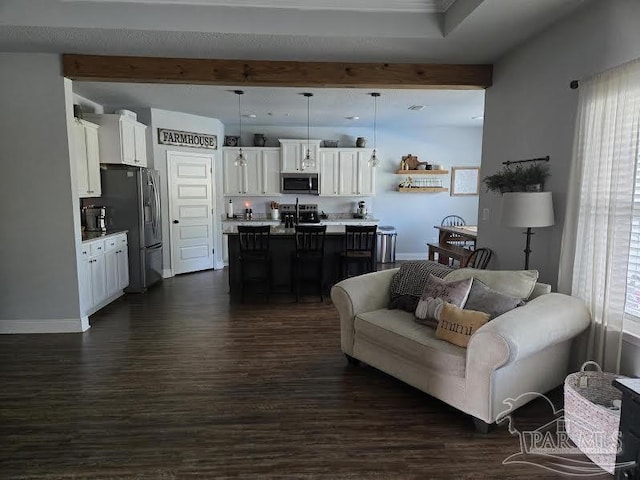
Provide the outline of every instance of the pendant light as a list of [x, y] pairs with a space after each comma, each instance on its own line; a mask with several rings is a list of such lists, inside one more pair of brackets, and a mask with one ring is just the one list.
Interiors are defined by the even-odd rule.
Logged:
[[310, 150], [310, 98], [314, 93], [306, 92], [301, 94], [307, 98], [307, 147], [306, 152], [301, 164], [302, 170], [315, 167], [315, 160], [311, 157]]
[[241, 90], [234, 90], [234, 94], [238, 95], [238, 106], [239, 128], [239, 132], [238, 143], [239, 149], [238, 154], [234, 160], [234, 165], [242, 167], [247, 165], [246, 157], [244, 156], [241, 145], [242, 141], [242, 126], [241, 103], [241, 97], [245, 92]]
[[377, 92], [373, 92], [369, 94], [374, 98], [374, 117], [373, 130], [374, 142], [372, 154], [368, 162], [369, 166], [374, 168], [379, 166], [380, 162], [377, 155], [376, 146], [377, 140], [376, 136], [377, 118], [377, 99], [381, 94]]

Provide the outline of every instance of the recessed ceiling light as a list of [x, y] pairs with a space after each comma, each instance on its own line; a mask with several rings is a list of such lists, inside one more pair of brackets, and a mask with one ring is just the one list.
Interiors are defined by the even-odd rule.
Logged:
[[361, 118], [358, 116], [348, 116], [344, 118], [347, 118], [345, 119], [352, 120], [358, 120]]
[[243, 117], [248, 118], [255, 118], [257, 117], [256, 114], [244, 114]]
[[479, 115], [471, 117], [472, 119], [477, 120], [483, 120], [483, 115]]
[[407, 108], [410, 110], [415, 111], [420, 111], [424, 109], [426, 107], [423, 105], [413, 105]]

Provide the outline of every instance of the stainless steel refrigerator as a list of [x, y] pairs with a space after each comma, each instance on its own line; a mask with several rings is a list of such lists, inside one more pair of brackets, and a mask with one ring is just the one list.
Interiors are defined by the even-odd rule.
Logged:
[[101, 169], [101, 179], [102, 195], [99, 202], [106, 207], [107, 230], [122, 229], [128, 230], [128, 244], [130, 284], [125, 293], [142, 293], [150, 286], [162, 279], [162, 241], [159, 184], [159, 175], [157, 171], [146, 168], [102, 164]]

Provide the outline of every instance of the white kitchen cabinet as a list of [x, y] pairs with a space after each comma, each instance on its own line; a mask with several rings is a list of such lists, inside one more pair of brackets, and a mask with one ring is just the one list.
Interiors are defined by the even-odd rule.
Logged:
[[90, 315], [111, 302], [123, 294], [123, 290], [129, 283], [127, 239], [126, 232], [101, 239], [82, 242], [80, 265], [80, 290], [81, 308], [84, 315]]
[[100, 167], [98, 125], [79, 119], [75, 119], [72, 125], [71, 135], [73, 147], [72, 155], [73, 159], [76, 164], [78, 192], [80, 198], [97, 197], [101, 195]]
[[90, 264], [91, 291], [92, 293], [92, 307], [101, 303], [107, 298], [106, 262], [104, 251], [104, 240], [91, 245]]
[[147, 157], [146, 134], [147, 126], [143, 124], [138, 122], [134, 122], [134, 132], [135, 152], [135, 156], [134, 161], [136, 165], [143, 167], [147, 167]]
[[[320, 146], [321, 140], [283, 139], [279, 139], [281, 147], [281, 172], [288, 173], [302, 172], [302, 171], [314, 173], [318, 172], [318, 166], [320, 154]], [[315, 162], [315, 166], [310, 168], [302, 168], [302, 161], [306, 154], [307, 149], [309, 149], [311, 157]]]
[[128, 242], [126, 234], [119, 236], [117, 241], [118, 247], [116, 251], [117, 259], [117, 290], [120, 291], [125, 289], [129, 284]]
[[106, 290], [108, 294], [112, 294], [116, 292], [118, 288], [118, 280], [119, 282], [117, 267], [118, 267], [117, 256], [116, 250], [112, 250], [105, 253], [105, 260], [106, 282]]
[[365, 150], [359, 149], [357, 156], [358, 167], [357, 174], [357, 187], [358, 195], [367, 196], [371, 196], [375, 195], [375, 185], [376, 181], [375, 176], [376, 168], [369, 165], [369, 163], [373, 149], [367, 149]]
[[272, 196], [281, 194], [281, 152], [279, 148], [275, 148], [271, 149], [262, 149], [262, 194]]
[[351, 148], [333, 148], [329, 149], [320, 149], [320, 196], [370, 196], [375, 194], [375, 169], [367, 165], [373, 149]]
[[79, 280], [80, 298], [80, 303], [82, 312], [86, 312], [93, 306], [91, 279], [91, 273], [90, 266], [92, 262], [90, 260], [89, 247], [86, 243], [82, 245], [80, 264], [80, 276]]
[[269, 196], [280, 195], [280, 148], [273, 148], [250, 147], [242, 149], [248, 164], [242, 167], [234, 164], [240, 148], [223, 148], [223, 191], [226, 196], [242, 195], [259, 196]]
[[339, 171], [338, 164], [338, 149], [331, 149], [329, 150], [321, 150], [319, 156], [319, 194], [322, 196], [337, 196], [338, 194]]
[[147, 167], [146, 136], [146, 126], [130, 117], [119, 114], [85, 114], [85, 118], [101, 126], [101, 131], [99, 145], [101, 163], [116, 164], [123, 164], [142, 167]]
[[122, 291], [129, 284], [128, 245], [126, 233], [107, 238], [105, 241], [105, 258], [106, 284], [107, 296], [110, 297]]

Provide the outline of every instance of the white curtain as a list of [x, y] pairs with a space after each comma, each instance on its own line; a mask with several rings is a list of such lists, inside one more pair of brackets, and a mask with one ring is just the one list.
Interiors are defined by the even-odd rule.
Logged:
[[583, 299], [589, 307], [592, 317], [587, 356], [596, 361], [607, 371], [618, 372], [619, 367], [633, 208], [634, 188], [640, 126], [640, 59], [579, 82], [579, 102], [562, 246], [558, 284], [561, 291]]

